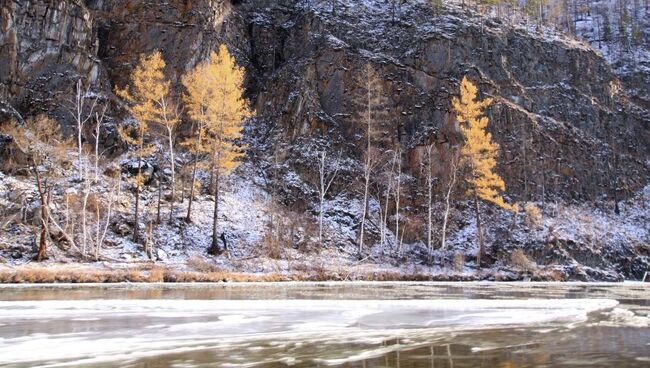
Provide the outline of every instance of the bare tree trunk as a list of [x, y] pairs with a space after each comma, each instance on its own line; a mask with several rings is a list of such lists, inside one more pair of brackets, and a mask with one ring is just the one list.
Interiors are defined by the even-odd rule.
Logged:
[[98, 117], [97, 120], [97, 124], [95, 137], [94, 158], [94, 179], [95, 183], [97, 183], [99, 178], [99, 172], [98, 168], [99, 158], [99, 138], [101, 123], [101, 122]]
[[480, 215], [480, 211], [478, 197], [475, 193], [474, 198], [475, 211], [477, 226], [477, 235], [478, 239], [479, 247], [477, 254], [477, 267], [481, 269], [481, 259], [484, 252], [484, 241], [481, 222]]
[[99, 158], [99, 141], [100, 137], [101, 125], [105, 115], [108, 105], [105, 105], [101, 115], [99, 113], [95, 113], [96, 128], [95, 130], [94, 163], [94, 180], [97, 184], [99, 177], [99, 172], [98, 168]]
[[111, 198], [109, 201], [107, 212], [105, 225], [102, 234], [95, 250], [95, 260], [98, 261], [99, 259], [99, 255], [101, 247], [104, 242], [110, 223], [112, 215], [112, 209], [115, 201], [119, 198], [121, 191], [121, 172], [117, 184], [116, 192], [111, 192]]
[[447, 192], [445, 198], [445, 210], [443, 218], [442, 233], [441, 249], [446, 249], [446, 230], [451, 206], [450, 205], [450, 200], [453, 189], [455, 184], [457, 172], [457, 162], [455, 158], [452, 161], [451, 174], [451, 178], [449, 182]]
[[153, 260], [153, 236], [152, 238], [153, 226], [151, 220], [150, 220], [147, 227], [146, 232], [146, 239], [144, 239], [145, 249], [145, 251], [147, 255], [150, 260]]
[[365, 221], [367, 213], [368, 203], [368, 194], [370, 178], [370, 166], [371, 162], [370, 157], [370, 152], [367, 152], [366, 166], [364, 176], [365, 181], [364, 188], [364, 197], [362, 205], [363, 206], [360, 233], [359, 252], [360, 257], [363, 251], [364, 241]]
[[134, 225], [133, 230], [133, 239], [134, 243], [138, 243], [140, 239], [139, 238], [139, 202], [140, 186], [141, 166], [142, 160], [138, 155], [138, 167], [136, 184], [135, 197]]
[[427, 227], [427, 239], [428, 257], [430, 262], [432, 258], [432, 252], [433, 248], [432, 241], [432, 189], [433, 185], [432, 170], [432, 156], [433, 143], [427, 147], [427, 179], [428, 201]]
[[323, 246], [322, 245], [323, 241], [323, 219], [324, 195], [322, 194], [320, 195], [319, 216], [319, 245]]
[[48, 231], [48, 216], [49, 212], [47, 209], [48, 201], [47, 188], [47, 184], [42, 182], [42, 179], [38, 170], [38, 166], [34, 160], [33, 162], [37, 183], [37, 187], [39, 194], [41, 202], [41, 219], [42, 227], [40, 236], [39, 241], [39, 246], [37, 256], [37, 261], [41, 261], [45, 259], [47, 251], [47, 246], [48, 244], [47, 239], [49, 234]]
[[84, 178], [84, 194], [82, 206], [82, 246], [81, 251], [84, 256], [86, 255], [88, 239], [87, 232], [87, 204], [90, 191], [89, 179], [87, 173], [83, 176]]
[[170, 210], [170, 215], [169, 219], [170, 223], [173, 221], [175, 200], [175, 159], [173, 145], [173, 131], [168, 128], [169, 149], [170, 155], [171, 180], [171, 187]]
[[382, 221], [382, 233], [381, 243], [383, 246], [386, 242], [386, 236], [388, 225], [388, 213], [390, 196], [391, 190], [392, 192], [393, 181], [394, 159], [391, 164], [391, 168], [388, 185], [386, 192], [385, 199], [385, 206], [384, 213]]
[[95, 259], [96, 261], [98, 258], [98, 254], [100, 245], [101, 235], [100, 230], [101, 232], [101, 216], [99, 204], [99, 200], [96, 200], [95, 203], [96, 218], [95, 235], [95, 249], [94, 253]]
[[191, 222], [191, 209], [193, 201], [195, 184], [196, 180], [196, 174], [198, 161], [198, 157], [195, 155], [192, 172], [191, 176], [190, 187], [189, 199], [186, 218], [186, 222]]
[[214, 206], [213, 221], [212, 238], [212, 242], [210, 247], [208, 253], [215, 256], [221, 253], [219, 249], [218, 242], [218, 212], [219, 198], [220, 174], [218, 165], [219, 164], [215, 165], [214, 176], [215, 181], [214, 186]]
[[70, 208], [69, 203], [70, 199], [68, 195], [65, 195], [66, 205], [65, 203], [66, 211], [65, 222], [64, 226], [64, 230], [67, 231], [69, 226], [70, 216]]
[[396, 231], [395, 233], [398, 256], [401, 256], [402, 251], [401, 247], [402, 245], [400, 239], [400, 209], [401, 175], [401, 150], [396, 151], [396, 157], [398, 166], [397, 171], [397, 183], [395, 196], [396, 212], [396, 216], [395, 225]]
[[77, 82], [76, 109], [77, 136], [78, 160], [78, 168], [79, 180], [83, 180], [82, 159], [82, 136], [83, 126], [84, 122], [82, 121], [83, 101], [82, 90], [81, 85], [82, 83], [80, 78]]
[[324, 199], [325, 195], [324, 191], [325, 181], [325, 160], [326, 156], [324, 151], [321, 155], [319, 170], [319, 203], [320, 201], [319, 208], [319, 245], [322, 246], [323, 221], [323, 215]]
[[186, 185], [186, 181], [183, 173], [181, 171], [179, 178], [181, 189], [180, 198], [181, 196], [180, 204], [184, 203], [185, 197]]
[[92, 117], [97, 102], [96, 98], [90, 107], [88, 114], [84, 118], [84, 108], [86, 104], [86, 96], [89, 91], [91, 85], [84, 91], [81, 79], [78, 79], [76, 85], [76, 94], [74, 104], [74, 110], [72, 111], [77, 127], [77, 138], [78, 168], [79, 180], [83, 180], [82, 157], [83, 159], [82, 150], [82, 134], [85, 123]]
[[162, 188], [162, 184], [159, 180], [158, 186], [158, 190], [157, 207], [156, 224], [160, 224], [161, 222], [161, 208]]
[[319, 171], [319, 197], [320, 201], [319, 212], [319, 243], [322, 247], [323, 223], [323, 214], [325, 197], [327, 193], [339, 170], [340, 154], [335, 164], [335, 169], [333, 173], [329, 176], [326, 166], [326, 153], [323, 151], [320, 156]]

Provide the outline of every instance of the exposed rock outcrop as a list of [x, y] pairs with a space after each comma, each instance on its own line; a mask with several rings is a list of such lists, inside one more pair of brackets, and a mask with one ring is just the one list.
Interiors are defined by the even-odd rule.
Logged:
[[[258, 116], [248, 124], [245, 137], [249, 147], [247, 173], [254, 172], [265, 190], [278, 194], [279, 201], [299, 213], [312, 211], [317, 173], [315, 158], [318, 151], [340, 152], [345, 164], [333, 190], [350, 202], [356, 199], [361, 155], [363, 149], [362, 128], [356, 121], [362, 107], [355, 101], [363, 91], [362, 71], [369, 62], [378, 72], [387, 102], [380, 126], [383, 149], [401, 147], [406, 175], [403, 185], [404, 207], [414, 219], [423, 213], [425, 201], [421, 172], [427, 145], [434, 144], [436, 186], [444, 185], [451, 155], [462, 140], [451, 107], [451, 98], [456, 95], [460, 79], [466, 74], [477, 83], [482, 94], [495, 100], [488, 113], [491, 120], [490, 131], [502, 148], [498, 170], [505, 179], [509, 201], [552, 201], [568, 203], [611, 203], [630, 197], [649, 184], [650, 172], [650, 112], [638, 97], [640, 87], [631, 80], [620, 81], [606, 60], [588, 45], [557, 34], [541, 34], [451, 5], [435, 15], [426, 1], [413, 0], [403, 5], [394, 21], [388, 0], [339, 1], [334, 13], [328, 1], [306, 0], [172, 0], [163, 2], [128, 0], [9, 0], [0, 4], [0, 112], [8, 115], [11, 107], [25, 117], [46, 111], [70, 128], [69, 100], [78, 78], [89, 81], [95, 94], [119, 103], [111, 91], [126, 84], [129, 73], [141, 54], [162, 50], [177, 95], [181, 95], [180, 77], [225, 42], [248, 72], [247, 91]], [[571, 246], [565, 238], [552, 242], [531, 237], [525, 244], [541, 257]], [[356, 231], [354, 210], [332, 210], [350, 233]], [[110, 121], [119, 124], [126, 116], [115, 102], [109, 111]], [[609, 251], [612, 264], [639, 253]], [[645, 265], [624, 261], [629, 274], [637, 275]], [[468, 226], [457, 218], [454, 231]], [[384, 184], [379, 173], [376, 179], [378, 188]], [[463, 189], [456, 190], [457, 199], [462, 199]], [[523, 244], [519, 240], [507, 239], [513, 244]], [[422, 240], [419, 235], [406, 241]]]

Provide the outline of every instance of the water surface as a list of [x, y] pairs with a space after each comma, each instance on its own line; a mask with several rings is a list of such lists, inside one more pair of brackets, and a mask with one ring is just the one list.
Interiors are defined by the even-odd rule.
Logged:
[[328, 367], [650, 367], [650, 291], [644, 284], [466, 283], [395, 283], [174, 284], [72, 285], [47, 286], [21, 285], [0, 287], [0, 366], [19, 367]]

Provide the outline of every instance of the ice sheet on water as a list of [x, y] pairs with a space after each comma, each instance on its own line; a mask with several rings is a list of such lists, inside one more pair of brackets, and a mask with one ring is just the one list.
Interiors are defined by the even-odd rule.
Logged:
[[6, 325], [0, 327], [0, 354], [6, 364], [30, 364], [50, 362], [54, 366], [123, 361], [176, 351], [185, 352], [209, 348], [227, 348], [235, 346], [256, 346], [262, 343], [280, 342], [285, 343], [319, 342], [326, 343], [346, 341], [352, 343], [396, 336], [407, 338], [427, 334], [510, 326], [563, 325], [586, 321], [588, 313], [599, 310], [611, 310], [619, 304], [613, 299], [557, 299], [495, 300], [476, 299], [472, 300], [100, 300], [54, 301], [14, 301], [0, 302], [0, 321]]

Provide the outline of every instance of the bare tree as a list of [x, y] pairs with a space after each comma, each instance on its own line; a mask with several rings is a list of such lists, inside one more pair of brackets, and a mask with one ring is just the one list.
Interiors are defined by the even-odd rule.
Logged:
[[450, 206], [450, 201], [453, 190], [455, 186], [457, 175], [458, 165], [459, 161], [459, 157], [456, 153], [452, 158], [450, 172], [450, 177], [447, 186], [445, 196], [445, 209], [443, 218], [442, 231], [441, 249], [446, 249], [446, 232], [451, 205]]
[[88, 200], [90, 193], [91, 185], [90, 180], [87, 174], [87, 165], [83, 165], [85, 169], [82, 176], [84, 183], [83, 189], [82, 212], [82, 238], [81, 249], [82, 255], [86, 256], [87, 246], [87, 237], [88, 233], [87, 226], [87, 208]]
[[322, 245], [323, 221], [325, 197], [338, 173], [340, 166], [341, 152], [335, 162], [332, 169], [331, 165], [328, 165], [326, 152], [324, 151], [320, 153], [319, 168], [319, 184], [318, 188], [319, 198], [319, 244]]
[[364, 245], [365, 225], [368, 208], [369, 188], [370, 178], [372, 170], [374, 163], [371, 157], [371, 152], [368, 150], [365, 155], [366, 156], [364, 168], [364, 195], [362, 205], [362, 215], [360, 224], [359, 247], [359, 255], [362, 255]]
[[83, 180], [83, 165], [82, 138], [84, 125], [93, 117], [94, 111], [98, 99], [93, 99], [93, 102], [88, 109], [87, 100], [90, 90], [90, 83], [85, 89], [84, 87], [81, 78], [78, 78], [76, 85], [76, 91], [71, 112], [75, 120], [77, 131], [78, 168], [78, 180]]
[[363, 251], [366, 220], [368, 210], [369, 190], [371, 179], [371, 175], [378, 161], [378, 153], [376, 147], [376, 142], [379, 138], [377, 128], [379, 121], [382, 117], [382, 107], [386, 105], [386, 98], [383, 94], [383, 90], [379, 76], [369, 61], [365, 67], [361, 77], [365, 90], [357, 104], [363, 107], [363, 112], [359, 120], [364, 127], [365, 145], [363, 174], [364, 186], [364, 194], [362, 206], [362, 213], [360, 226], [359, 243], [359, 254], [361, 255]]
[[396, 160], [397, 166], [397, 173], [395, 193], [395, 232], [396, 244], [398, 256], [402, 256], [402, 244], [400, 234], [400, 209], [401, 187], [402, 163], [401, 161], [402, 157], [401, 147], [398, 147], [395, 153], [394, 160]]
[[[100, 251], [106, 237], [108, 229], [110, 225], [114, 203], [117, 201], [121, 194], [121, 173], [118, 173], [117, 182], [114, 186], [110, 193], [110, 197], [107, 208], [107, 211], [103, 228], [101, 235], [97, 238], [95, 246], [95, 260], [99, 260]], [[100, 228], [99, 220], [96, 228]]]
[[58, 170], [63, 163], [67, 161], [68, 148], [72, 145], [61, 135], [59, 123], [45, 116], [39, 116], [27, 122], [24, 127], [11, 121], [7, 126], [2, 126], [2, 131], [11, 136], [18, 149], [24, 153], [29, 159], [30, 168], [33, 172], [40, 201], [41, 228], [39, 241], [38, 252], [36, 258], [39, 262], [46, 258], [50, 233], [49, 227], [52, 222], [62, 233], [63, 231], [52, 219], [49, 208], [52, 203], [53, 195], [52, 191], [55, 185]]
[[381, 223], [382, 221], [380, 232], [380, 242], [383, 246], [386, 242], [386, 238], [388, 227], [388, 217], [390, 198], [391, 194], [393, 190], [394, 181], [395, 165], [395, 160], [391, 158], [390, 163], [390, 168], [387, 173], [387, 182], [386, 189], [384, 193], [384, 209], [381, 214]]
[[426, 163], [427, 201], [427, 245], [429, 261], [430, 259], [431, 261], [433, 248], [432, 243], [432, 216], [433, 194], [433, 182], [434, 180], [432, 170], [433, 161], [432, 156], [435, 146], [433, 143], [426, 146], [427, 159]]
[[163, 122], [166, 132], [166, 136], [168, 143], [169, 156], [171, 176], [170, 190], [171, 192], [169, 222], [173, 221], [174, 206], [175, 198], [175, 188], [176, 184], [175, 175], [175, 161], [174, 142], [176, 133], [175, 129], [179, 122], [181, 113], [178, 106], [172, 107], [168, 106], [166, 99], [162, 98], [160, 101], [162, 110]]
[[99, 146], [100, 134], [101, 128], [108, 105], [105, 105], [102, 110], [101, 114], [97, 112], [95, 114], [95, 130], [93, 135], [94, 141], [94, 181], [98, 183], [99, 177], [99, 173], [98, 166], [100, 153], [99, 152]]

